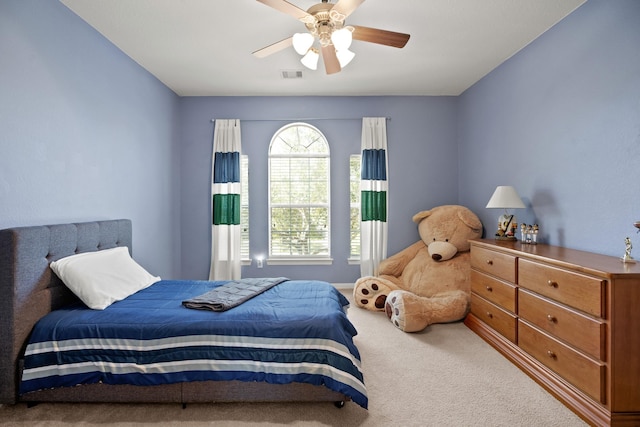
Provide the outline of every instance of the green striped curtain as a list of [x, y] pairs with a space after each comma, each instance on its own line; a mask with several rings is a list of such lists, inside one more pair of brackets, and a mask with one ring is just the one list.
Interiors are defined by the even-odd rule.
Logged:
[[240, 200], [241, 194], [240, 171], [241, 136], [239, 119], [228, 120], [216, 119], [215, 123], [213, 144], [212, 181], [212, 244], [209, 280], [235, 280], [241, 278], [241, 255]]
[[387, 170], [388, 166], [387, 153], [386, 118], [365, 118], [363, 119], [362, 136], [361, 177], [361, 257], [360, 264], [362, 277], [378, 275], [378, 264], [387, 256], [387, 201], [388, 187]]

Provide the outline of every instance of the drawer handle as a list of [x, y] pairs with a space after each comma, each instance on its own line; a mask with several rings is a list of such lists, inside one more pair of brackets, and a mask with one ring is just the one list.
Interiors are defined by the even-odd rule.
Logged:
[[550, 279], [547, 282], [547, 284], [551, 287], [556, 288], [558, 287], [558, 283]]
[[493, 318], [493, 314], [491, 312], [487, 312], [486, 314], [488, 318]]
[[492, 287], [487, 285], [486, 288], [486, 289], [488, 292], [492, 292], [493, 288], [492, 290]]
[[486, 261], [487, 265], [493, 265], [493, 261], [492, 260], [488, 260]]
[[548, 357], [553, 358], [551, 359], [556, 359], [557, 357], [555, 353], [553, 351], [549, 350], [547, 352]]
[[547, 317], [548, 321], [553, 323], [557, 323], [557, 318], [554, 316], [550, 314], [548, 314]]

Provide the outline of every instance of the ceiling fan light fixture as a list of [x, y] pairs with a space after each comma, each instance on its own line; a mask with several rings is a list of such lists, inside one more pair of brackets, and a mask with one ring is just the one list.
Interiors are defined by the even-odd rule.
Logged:
[[347, 50], [350, 46], [352, 42], [352, 32], [347, 28], [345, 27], [340, 29], [333, 31], [331, 35], [331, 40], [334, 46], [338, 51]]
[[338, 50], [336, 51], [336, 55], [337, 57], [341, 68], [343, 68], [347, 66], [355, 56], [355, 53], [347, 49], [341, 49], [343, 50]]
[[[338, 72], [353, 60], [355, 53], [349, 50], [353, 39], [361, 41], [399, 48], [404, 47], [410, 38], [409, 34], [361, 26], [353, 26], [345, 25], [345, 21], [365, 0], [322, 0], [305, 11], [286, 0], [257, 0], [257, 1], [286, 14], [303, 23], [309, 33], [297, 33], [292, 36], [253, 52], [254, 56], [261, 58], [293, 45], [295, 51], [302, 56], [301, 62], [305, 67], [316, 71], [321, 49], [325, 68], [327, 74], [333, 74]], [[314, 48], [317, 39], [319, 47]]]
[[314, 43], [314, 37], [309, 33], [295, 33], [292, 40], [293, 46], [297, 53], [301, 55], [305, 55]]
[[318, 50], [314, 48], [310, 48], [306, 54], [302, 57], [300, 62], [306, 67], [312, 70], [316, 70], [317, 68], [319, 58], [319, 54]]

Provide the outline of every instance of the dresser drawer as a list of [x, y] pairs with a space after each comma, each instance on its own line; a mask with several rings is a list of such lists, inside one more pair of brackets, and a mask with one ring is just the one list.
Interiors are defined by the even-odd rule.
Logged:
[[477, 294], [507, 310], [515, 313], [516, 307], [516, 287], [508, 283], [501, 281], [494, 277], [485, 274], [475, 270], [471, 270], [471, 290]]
[[604, 360], [606, 356], [605, 351], [605, 332], [606, 326], [604, 322], [567, 308], [549, 300], [544, 299], [520, 288], [518, 292], [518, 315], [529, 322], [598, 359]]
[[510, 282], [515, 282], [516, 278], [516, 257], [514, 256], [474, 246], [471, 247], [471, 266], [476, 269]]
[[471, 294], [471, 312], [478, 318], [512, 342], [516, 344], [516, 317], [512, 314], [487, 301], [473, 293]]
[[604, 294], [606, 281], [577, 273], [523, 259], [518, 259], [518, 285], [593, 315], [604, 318]]
[[544, 365], [587, 394], [598, 401], [604, 404], [605, 366], [602, 362], [596, 361], [551, 337], [521, 320], [518, 323], [518, 346], [524, 350]]

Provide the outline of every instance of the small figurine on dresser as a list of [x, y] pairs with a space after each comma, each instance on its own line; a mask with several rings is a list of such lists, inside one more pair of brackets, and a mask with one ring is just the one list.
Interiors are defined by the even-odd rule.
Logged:
[[521, 241], [524, 243], [533, 244], [537, 244], [537, 240], [539, 229], [538, 224], [528, 225], [523, 223], [520, 227], [521, 231]]
[[629, 237], [625, 237], [625, 253], [622, 258], [622, 261], [626, 263], [636, 263], [635, 259], [631, 256], [632, 245], [631, 241]]

